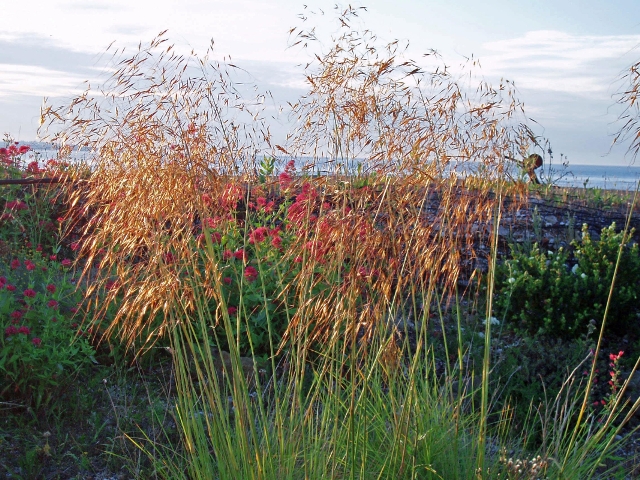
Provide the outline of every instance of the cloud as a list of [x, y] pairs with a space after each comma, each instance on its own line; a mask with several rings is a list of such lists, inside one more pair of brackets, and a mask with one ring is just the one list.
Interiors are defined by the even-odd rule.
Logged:
[[583, 96], [609, 97], [617, 77], [625, 68], [633, 62], [633, 55], [638, 53], [636, 49], [640, 43], [640, 35], [572, 35], [558, 31], [544, 30], [527, 32], [524, 36], [482, 44], [485, 51], [481, 56], [483, 74], [491, 76], [504, 76], [514, 80], [519, 88], [565, 93]]
[[73, 94], [81, 91], [84, 78], [80, 76], [71, 74], [67, 72], [54, 70], [38, 66], [28, 65], [0, 64], [0, 97], [4, 96], [19, 95], [52, 96], [61, 96]]

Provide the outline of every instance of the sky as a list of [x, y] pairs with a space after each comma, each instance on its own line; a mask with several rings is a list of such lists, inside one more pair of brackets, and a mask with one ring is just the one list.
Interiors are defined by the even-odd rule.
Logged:
[[[628, 67], [640, 59], [640, 3], [636, 0], [483, 0], [393, 0], [374, 0], [350, 4], [368, 8], [359, 18], [360, 25], [376, 33], [381, 43], [396, 40], [410, 43], [406, 55], [419, 62], [432, 49], [438, 51], [447, 65], [457, 65], [473, 55], [481, 64], [480, 74], [493, 85], [505, 78], [514, 82], [533, 131], [549, 141], [557, 164], [561, 153], [572, 164], [629, 165], [634, 159], [625, 153], [627, 145], [610, 146], [621, 124], [617, 119], [622, 110], [615, 97], [624, 84], [620, 79]], [[105, 74], [105, 50], [111, 43], [133, 53], [140, 42], [147, 43], [160, 32], [168, 29], [166, 36], [179, 51], [204, 53], [213, 39], [217, 56], [231, 57], [234, 63], [246, 69], [260, 87], [272, 91], [277, 102], [294, 100], [304, 93], [304, 76], [299, 64], [308, 60], [308, 54], [298, 48], [288, 48], [290, 28], [302, 25], [301, 15], [328, 35], [336, 28], [334, 2], [277, 0], [23, 0], [3, 3], [3, 26], [0, 32], [0, 132], [21, 141], [36, 141], [40, 107], [45, 96], [51, 105], [62, 105], [84, 89], [86, 80], [95, 86]]]

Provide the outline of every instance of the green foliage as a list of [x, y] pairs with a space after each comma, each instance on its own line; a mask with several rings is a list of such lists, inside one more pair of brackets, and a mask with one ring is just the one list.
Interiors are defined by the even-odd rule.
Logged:
[[606, 330], [620, 333], [637, 329], [640, 310], [639, 292], [640, 288], [640, 256], [637, 244], [629, 245], [632, 232], [626, 236], [615, 231], [615, 224], [602, 230], [600, 241], [594, 241], [589, 234], [585, 225], [582, 230], [582, 240], [572, 242], [573, 254], [561, 248], [557, 251], [542, 251], [536, 243], [530, 252], [512, 250], [512, 256], [496, 269], [496, 305], [500, 314], [518, 330], [533, 334], [549, 334], [571, 339], [586, 333], [593, 319], [598, 330], [602, 322], [620, 245], [624, 245], [606, 326]]
[[[58, 189], [47, 184], [43, 186], [35, 185], [4, 185], [0, 187], [2, 192], [0, 203], [0, 247], [14, 249], [27, 245], [38, 245], [48, 252], [56, 252], [61, 230], [61, 224], [58, 218], [62, 210], [62, 206], [57, 200]], [[30, 158], [31, 162], [27, 163], [26, 154], [31, 150], [26, 146], [19, 147], [12, 142], [5, 147], [0, 148], [0, 179], [20, 179], [26, 176], [37, 177], [47, 174], [54, 174], [63, 168], [63, 164], [54, 160], [48, 160], [46, 168], [39, 164], [38, 158]]]
[[0, 278], [0, 327], [2, 331], [0, 338], [0, 399], [21, 401], [37, 409], [47, 406], [65, 388], [71, 385], [76, 375], [91, 363], [94, 353], [85, 333], [80, 330], [74, 316], [82, 296], [72, 282], [70, 269], [52, 257], [46, 257], [37, 252], [30, 258], [22, 259], [15, 258], [10, 262], [0, 261], [0, 270], [7, 273]]

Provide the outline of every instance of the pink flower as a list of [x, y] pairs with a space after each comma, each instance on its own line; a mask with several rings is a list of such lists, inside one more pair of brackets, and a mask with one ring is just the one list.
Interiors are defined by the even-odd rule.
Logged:
[[227, 249], [223, 251], [223, 259], [226, 260], [230, 259], [233, 255], [233, 253], [231, 250]]
[[278, 236], [274, 236], [271, 241], [272, 246], [275, 248], [280, 248], [282, 244], [282, 238]]
[[212, 203], [212, 199], [210, 195], [206, 193], [205, 193], [201, 196], [203, 204], [207, 207], [211, 205]]
[[30, 331], [29, 327], [25, 326], [22, 326], [18, 328], [17, 333], [28, 335], [30, 334]]
[[18, 333], [18, 329], [15, 326], [11, 325], [5, 329], [5, 335], [8, 337], [12, 335], [14, 335]]
[[236, 313], [238, 308], [231, 306], [229, 307], [228, 308], [228, 314], [231, 315], [237, 314]]
[[48, 307], [53, 309], [57, 309], [59, 305], [57, 301], [52, 299], [53, 300], [49, 300], [49, 301], [47, 304]]
[[32, 289], [27, 289], [22, 293], [27, 297], [32, 298], [36, 296], [36, 292]]
[[72, 263], [70, 259], [65, 259], [61, 261], [61, 265], [64, 267], [70, 267]]
[[0, 286], [6, 285], [7, 281], [6, 277], [2, 276], [0, 276]]
[[252, 282], [256, 280], [258, 276], [258, 272], [255, 268], [251, 266], [247, 266], [245, 269], [244, 274], [245, 278], [250, 282]]
[[32, 271], [35, 270], [36, 266], [34, 263], [29, 260], [26, 260], [25, 263], [26, 268], [28, 271]]
[[14, 310], [10, 315], [10, 317], [14, 320], [18, 320], [23, 316], [23, 312], [19, 310]]
[[49, 258], [51, 261], [55, 261], [57, 257], [56, 255], [50, 255]]
[[80, 248], [80, 244], [77, 240], [76, 242], [71, 243], [70, 247], [72, 251], [76, 251]]
[[53, 284], [49, 284], [46, 286], [46, 290], [52, 294], [56, 292], [56, 286]]
[[37, 347], [39, 347], [41, 344], [41, 339], [37, 337], [34, 337], [32, 340], [33, 345]]
[[225, 277], [224, 276], [223, 281], [226, 284], [230, 284], [232, 283], [232, 279], [229, 277]]
[[19, 260], [14, 258], [10, 264], [11, 269], [15, 269], [14, 270], [20, 267], [21, 264]]

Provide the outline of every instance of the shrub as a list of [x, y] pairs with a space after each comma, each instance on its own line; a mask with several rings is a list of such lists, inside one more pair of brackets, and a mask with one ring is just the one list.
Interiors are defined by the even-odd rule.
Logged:
[[30, 258], [14, 259], [8, 263], [0, 260], [0, 271], [7, 272], [0, 279], [0, 384], [0, 399], [10, 399], [24, 402], [37, 409], [46, 406], [63, 389], [70, 385], [79, 371], [92, 362], [94, 352], [88, 341], [87, 334], [80, 329], [74, 318], [81, 295], [72, 282], [70, 270], [52, 257], [36, 253]]
[[570, 339], [575, 338], [587, 332], [591, 320], [595, 321], [596, 331], [600, 328], [612, 281], [619, 248], [624, 245], [606, 325], [608, 331], [619, 333], [637, 330], [640, 307], [638, 296], [640, 285], [640, 257], [637, 244], [628, 244], [633, 231], [626, 235], [616, 232], [614, 224], [602, 230], [600, 241], [593, 240], [584, 224], [581, 240], [572, 242], [573, 253], [562, 248], [557, 251], [542, 251], [536, 243], [530, 252], [519, 252], [512, 249], [512, 256], [496, 269], [496, 305], [505, 319], [517, 329], [532, 334], [551, 334]]

